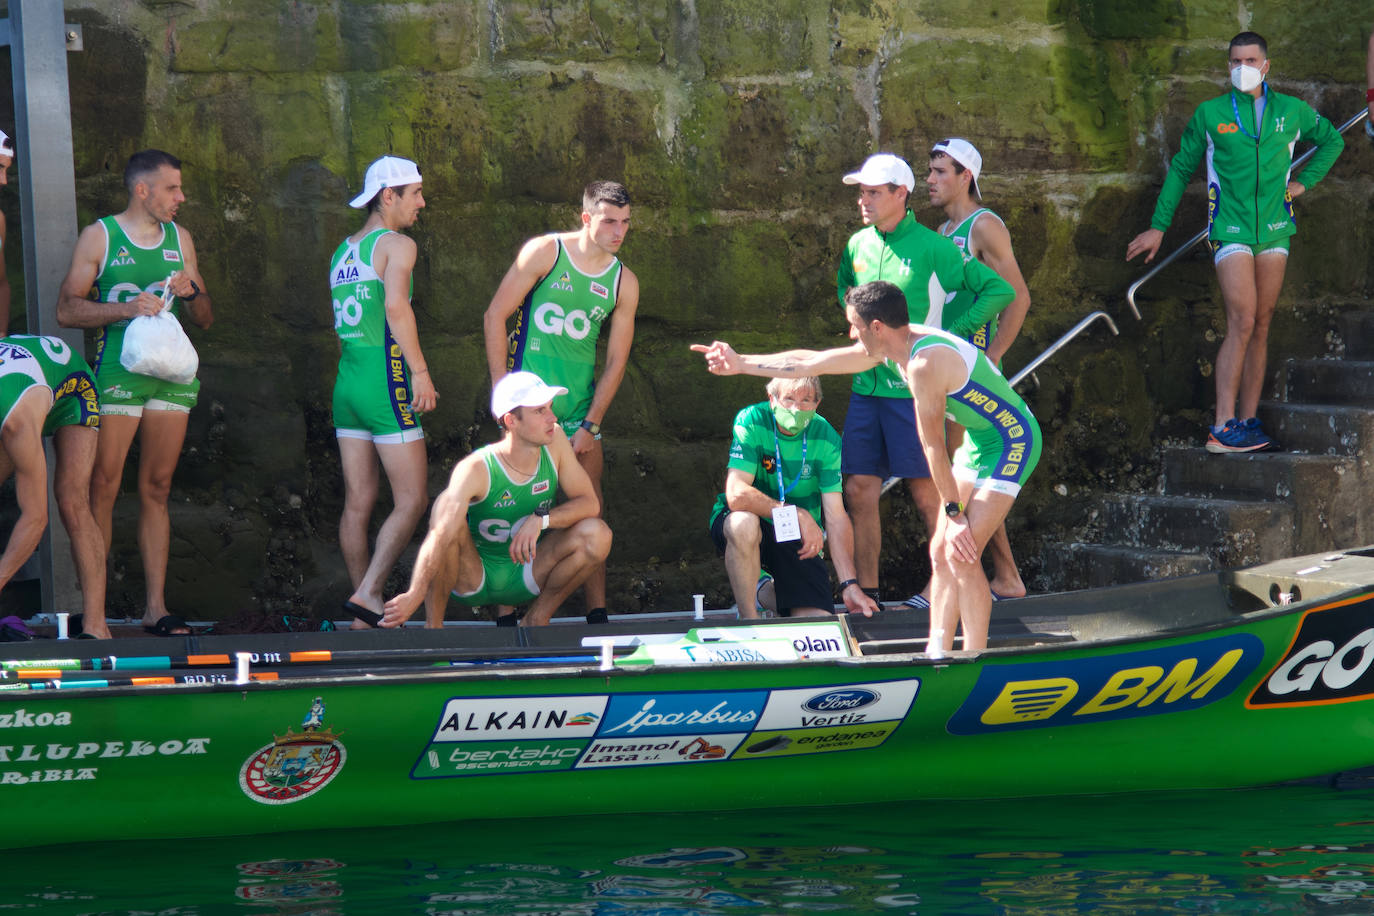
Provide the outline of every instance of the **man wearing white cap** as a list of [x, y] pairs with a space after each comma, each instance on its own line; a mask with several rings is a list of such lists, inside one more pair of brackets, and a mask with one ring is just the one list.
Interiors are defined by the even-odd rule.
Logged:
[[97, 330], [94, 368], [100, 392], [101, 420], [91, 487], [91, 506], [108, 550], [112, 538], [113, 512], [130, 446], [137, 433], [140, 449], [138, 484], [140, 502], [138, 541], [145, 577], [146, 608], [142, 619], [145, 630], [160, 636], [189, 635], [189, 626], [166, 607], [165, 586], [170, 543], [169, 493], [193, 405], [198, 401], [199, 379], [182, 383], [126, 370], [121, 359], [126, 330], [135, 317], [156, 315], [164, 309], [164, 289], [176, 298], [166, 308], [176, 317], [183, 309], [191, 322], [204, 330], [214, 322], [212, 303], [199, 269], [191, 234], [173, 220], [184, 200], [180, 160], [165, 151], [150, 148], [132, 155], [123, 174], [130, 201], [124, 212], [101, 219], [82, 230], [58, 296], [57, 319], [60, 326]]
[[[1002, 359], [1019, 332], [1030, 305], [1030, 295], [1013, 251], [1008, 229], [998, 215], [980, 204], [981, 194], [977, 183], [981, 172], [982, 156], [972, 143], [959, 137], [938, 141], [930, 152], [927, 185], [931, 205], [942, 209], [948, 219], [937, 230], [956, 244], [965, 254], [984, 263], [1011, 284], [1016, 294], [1013, 302], [989, 323], [978, 327], [968, 340], [986, 353], [990, 361], [1000, 368]], [[1003, 524], [989, 542], [987, 552], [995, 567], [990, 589], [995, 599], [1025, 596], [1026, 589], [1017, 569]], [[955, 320], [975, 305], [972, 295], [960, 291], [946, 306], [947, 320]], [[949, 420], [946, 439], [953, 449], [963, 440], [963, 428]]]
[[[383, 627], [400, 627], [424, 601], [427, 628], [442, 627], [449, 593], [468, 606], [530, 604], [523, 625], [546, 625], [568, 595], [606, 558], [611, 545], [611, 530], [597, 517], [599, 501], [550, 405], [566, 389], [547, 385], [532, 372], [507, 373], [494, 386], [490, 409], [505, 433], [500, 441], [475, 451], [456, 465], [447, 488], [436, 498], [430, 517], [430, 529], [420, 549], [408, 590], [386, 602]], [[515, 612], [498, 616], [497, 625], [516, 625]], [[565, 500], [555, 505], [557, 490], [562, 489]]]
[[[624, 376], [633, 339], [639, 292], [638, 278], [616, 256], [630, 227], [630, 197], [626, 188], [615, 181], [594, 181], [584, 188], [580, 228], [571, 232], [545, 234], [526, 241], [505, 275], [484, 315], [485, 346], [493, 385], [508, 371], [526, 370], [568, 390], [552, 407], [601, 500], [602, 459], [601, 426]], [[586, 581], [586, 604], [590, 622], [606, 622], [605, 569], [599, 567]], [[597, 346], [603, 325], [610, 326], [601, 376], [594, 378]], [[515, 327], [507, 333], [511, 316]]]
[[[4, 214], [0, 212], [0, 336], [7, 335], [11, 300], [11, 289], [7, 274], [3, 252], [7, 236], [7, 228]], [[8, 170], [12, 166], [15, 153], [11, 138], [4, 132], [0, 130], [0, 186], [8, 185]]]
[[[978, 260], [965, 258], [953, 243], [917, 222], [909, 209], [909, 197], [916, 184], [913, 172], [905, 161], [889, 152], [870, 155], [859, 171], [846, 175], [843, 183], [859, 186], [858, 210], [865, 227], [850, 238], [839, 266], [837, 286], [841, 307], [850, 288], [881, 279], [897, 286], [907, 299], [911, 322], [945, 329], [966, 338], [1010, 303], [1016, 294], [1011, 286]], [[904, 478], [928, 532], [936, 532], [942, 504], [931, 477], [917, 431], [912, 397], [901, 374], [889, 366], [881, 365], [855, 375], [843, 435], [842, 470], [846, 476], [844, 494], [854, 528], [855, 562], [860, 587], [877, 601], [879, 594], [879, 556], [882, 542], [879, 502], [883, 480], [890, 476]], [[944, 308], [949, 295], [964, 290], [974, 297], [973, 306], [953, 323], [945, 321]]]
[[[342, 349], [333, 396], [333, 415], [345, 486], [344, 507], [339, 526], [340, 547], [354, 591], [344, 605], [344, 613], [355, 618], [354, 629], [380, 624], [385, 581], [421, 519], [427, 502], [427, 454], [418, 414], [434, 409], [438, 395], [421, 349], [410, 298], [417, 245], [401, 232], [414, 224], [424, 204], [421, 176], [413, 160], [384, 155], [368, 167], [362, 192], [350, 201], [350, 206], [368, 211], [364, 225], [340, 244], [331, 261], [330, 278], [335, 329]], [[379, 463], [392, 490], [393, 509], [378, 531], [374, 551], [368, 551], [368, 527], [377, 496]]]

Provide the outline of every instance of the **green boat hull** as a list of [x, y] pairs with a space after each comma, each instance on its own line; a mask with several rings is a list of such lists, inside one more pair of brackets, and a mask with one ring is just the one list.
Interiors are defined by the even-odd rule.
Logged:
[[[177, 674], [181, 682], [164, 685], [32, 689], [0, 690], [0, 796], [8, 816], [7, 847], [96, 840], [240, 835], [339, 827], [391, 826], [471, 819], [836, 805], [914, 800], [1048, 796], [1255, 786], [1374, 764], [1374, 628], [1374, 559], [1350, 552], [1323, 578], [1306, 573], [1294, 605], [1265, 607], [1262, 584], [1291, 591], [1304, 558], [1254, 571], [1024, 601], [1025, 618], [1063, 619], [1078, 638], [1040, 639], [1032, 633], [1001, 648], [933, 660], [904, 650], [899, 634], [920, 623], [899, 614], [855, 626], [862, 657], [602, 668], [597, 660], [327, 668], [309, 676], [233, 684], [229, 672]], [[347, 633], [309, 637], [201, 637], [191, 647], [200, 653], [256, 651], [260, 668], [303, 644], [360, 647]], [[518, 635], [529, 652], [577, 652], [575, 638], [635, 628], [560, 628]], [[425, 645], [426, 633], [365, 636]], [[119, 642], [121, 654], [152, 650]]]

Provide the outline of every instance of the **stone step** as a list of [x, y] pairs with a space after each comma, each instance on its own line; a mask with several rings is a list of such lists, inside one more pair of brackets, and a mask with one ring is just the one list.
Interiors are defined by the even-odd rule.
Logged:
[[1362, 457], [1311, 455], [1284, 452], [1271, 453], [1213, 455], [1200, 448], [1173, 448], [1164, 450], [1163, 494], [1216, 499], [1277, 501], [1286, 503], [1292, 508], [1293, 542], [1296, 552], [1315, 552], [1367, 541], [1374, 524], [1374, 513], [1362, 511], [1369, 499], [1361, 490]]
[[1374, 407], [1374, 361], [1323, 359], [1287, 360], [1284, 372], [1286, 401], [1297, 402]]
[[1343, 358], [1361, 360], [1374, 360], [1374, 311], [1357, 311], [1340, 314], [1336, 323], [1338, 333], [1344, 346]]
[[1043, 550], [1044, 576], [1058, 589], [1066, 590], [1101, 587], [1178, 577], [1211, 571], [1220, 567], [1206, 554], [1076, 542], [1047, 544]]
[[1374, 409], [1355, 406], [1282, 402], [1261, 402], [1258, 413], [1265, 430], [1285, 451], [1330, 456], [1374, 456]]
[[1203, 553], [1226, 566], [1236, 566], [1289, 555], [1294, 552], [1295, 513], [1292, 507], [1282, 502], [1229, 500], [1225, 499], [1134, 494], [1112, 494], [1105, 497], [1099, 509], [1096, 528], [1105, 533], [1111, 542], [1122, 546], [1168, 550], [1190, 554]]

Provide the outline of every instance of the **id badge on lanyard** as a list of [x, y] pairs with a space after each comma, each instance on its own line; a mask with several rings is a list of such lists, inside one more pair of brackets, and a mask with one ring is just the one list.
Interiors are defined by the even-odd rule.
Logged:
[[[779, 499], [784, 505], [774, 508], [772, 514], [775, 540], [780, 543], [802, 540], [797, 506], [786, 504], [787, 487], [783, 475], [783, 469], [777, 429], [775, 420], [775, 458], [777, 469]], [[797, 475], [792, 484], [792, 489], [796, 486], [804, 472], [807, 447], [807, 436], [803, 430], [801, 462]]]

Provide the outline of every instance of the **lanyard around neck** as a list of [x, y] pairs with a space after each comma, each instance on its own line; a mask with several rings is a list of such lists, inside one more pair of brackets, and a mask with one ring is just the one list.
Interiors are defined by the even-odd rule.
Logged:
[[780, 450], [780, 434], [777, 427], [776, 417], [773, 421], [775, 436], [775, 459], [777, 467], [777, 473], [779, 493], [779, 501], [785, 504], [787, 489], [795, 489], [804, 471], [807, 451], [807, 430], [803, 430], [801, 458], [801, 462], [796, 476], [789, 487], [785, 482], [783, 474], [783, 465]]
[[[1244, 125], [1240, 115], [1235, 92], [1231, 93], [1231, 100], [1236, 123], [1240, 131], [1247, 137], [1258, 142], [1259, 138], [1258, 134], [1262, 132], [1261, 115], [1256, 117], [1257, 125], [1257, 134], [1251, 134]], [[1267, 112], [1267, 82], [1262, 84], [1262, 97], [1265, 103], [1264, 107]]]

